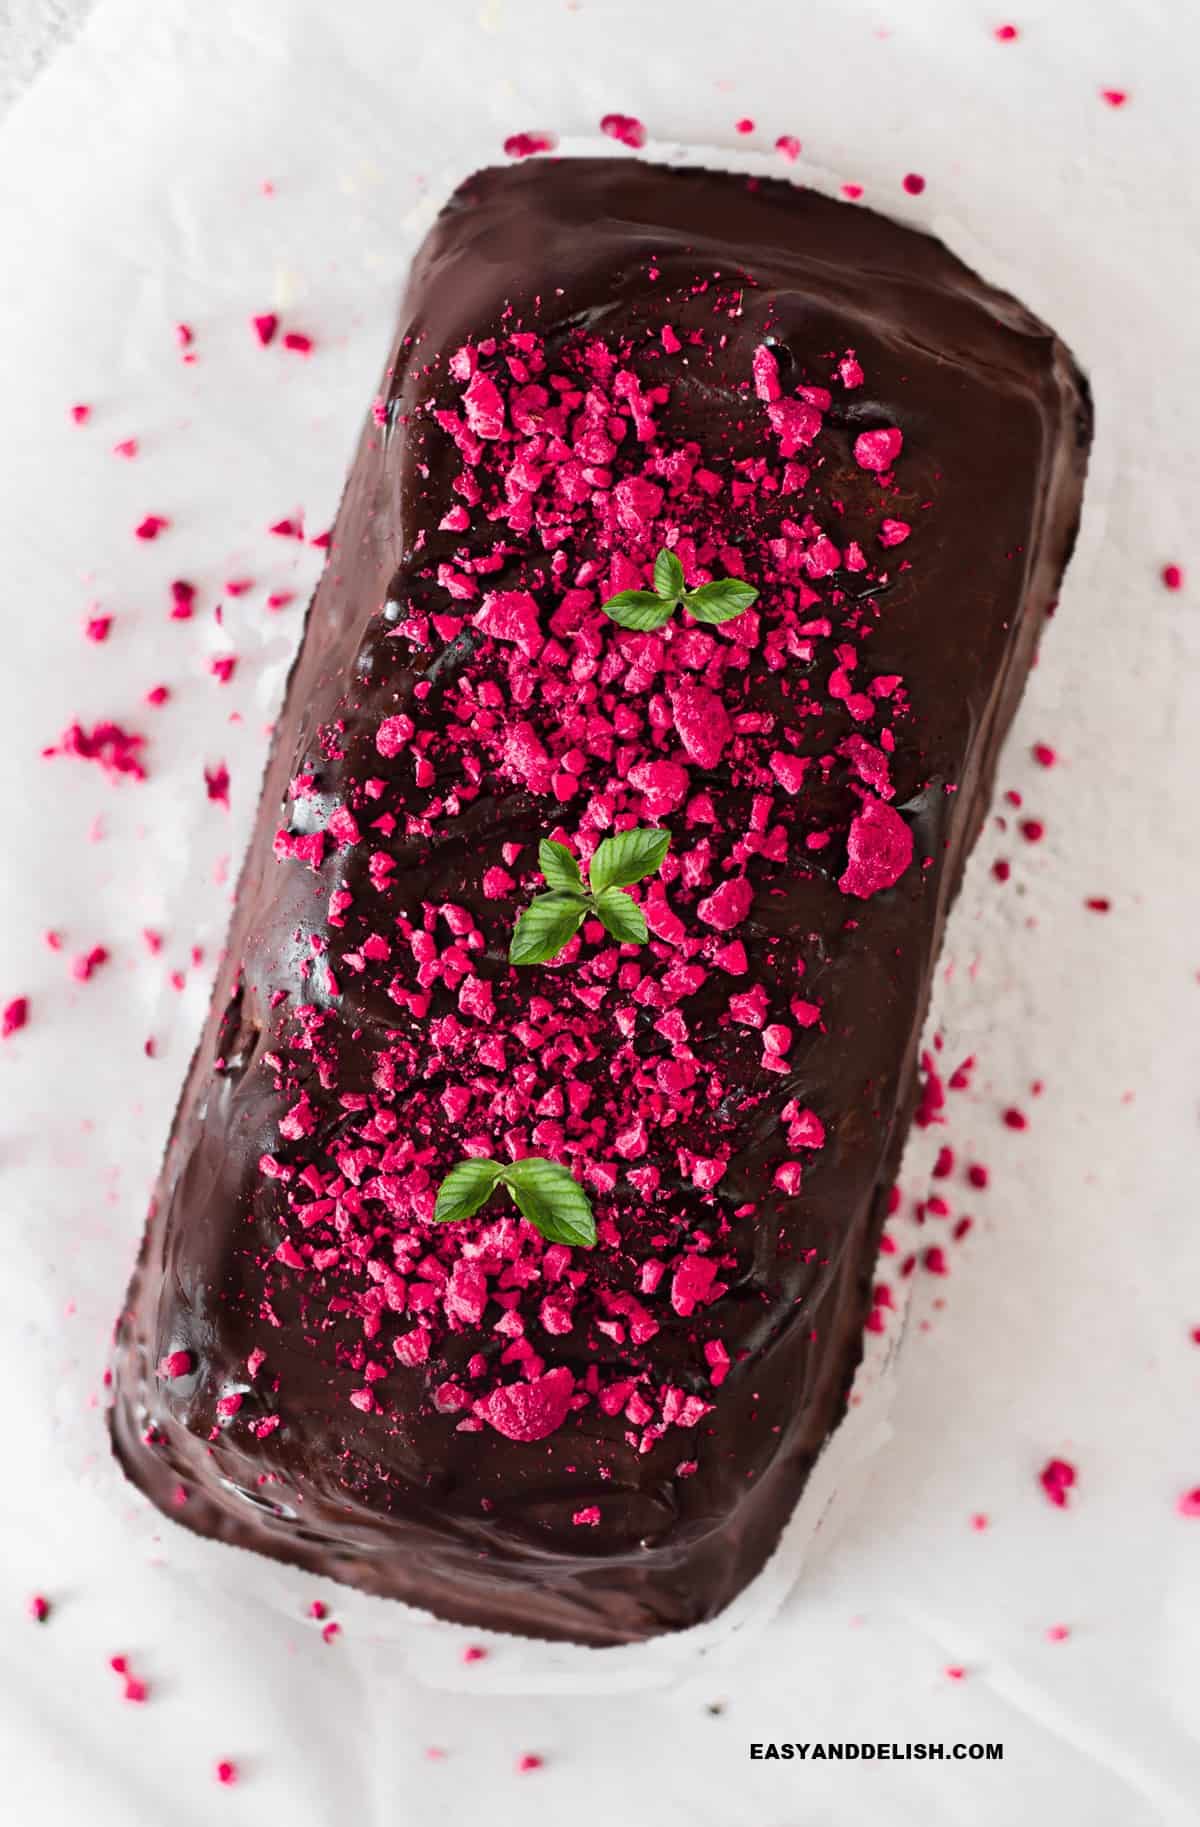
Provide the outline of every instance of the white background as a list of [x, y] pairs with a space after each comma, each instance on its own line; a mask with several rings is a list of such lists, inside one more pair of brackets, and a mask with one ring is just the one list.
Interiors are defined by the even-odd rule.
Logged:
[[[1196, 735], [1200, 713], [1200, 603], [1158, 580], [1170, 560], [1197, 578], [1195, 23], [1185, 2], [1022, 5], [1015, 44], [993, 38], [1009, 14], [962, 0], [900, 4], [551, 0], [323, 5], [314, 0], [100, 0], [92, 17], [10, 112], [0, 134], [3, 725], [0, 998], [30, 997], [31, 1024], [0, 1047], [0, 1385], [5, 1394], [0, 1504], [0, 1747], [4, 1819], [20, 1827], [206, 1827], [214, 1821], [381, 1827], [446, 1817], [495, 1822], [621, 1821], [627, 1827], [958, 1827], [1135, 1827], [1192, 1822], [1200, 1811], [1200, 1524], [1175, 1506], [1200, 1480], [1197, 1205], [1200, 961]], [[397, 1610], [191, 1539], [153, 1516], [109, 1467], [99, 1380], [174, 1099], [201, 1018], [277, 696], [321, 555], [264, 530], [302, 507], [311, 533], [329, 523], [424, 209], [521, 128], [587, 137], [610, 109], [641, 116], [661, 142], [714, 145], [735, 162], [789, 132], [805, 142], [796, 177], [865, 185], [865, 200], [932, 229], [1055, 323], [1093, 375], [1099, 434], [1083, 543], [1000, 772], [1047, 828], [1039, 846], [993, 824], [971, 865], [936, 1004], [948, 1065], [976, 1053], [974, 1086], [910, 1152], [904, 1182], [920, 1196], [940, 1142], [993, 1170], [986, 1194], [953, 1177], [939, 1187], [975, 1229], [953, 1246], [945, 1219], [895, 1227], [900, 1245], [943, 1243], [951, 1275], [917, 1273], [890, 1439], [858, 1510], [753, 1648], [648, 1694], [503, 1694], [519, 1650], [460, 1665], [470, 1632], [397, 1626]], [[1003, 1739], [1002, 1765], [767, 1765], [747, 1760], [751, 1739]], [[149, 735], [147, 783], [112, 784], [81, 762], [38, 755], [73, 718], [114, 718]], [[310, 359], [257, 346], [247, 319], [272, 308], [318, 343]], [[1047, 1503], [1036, 1473], [1055, 1454], [1080, 1468], [1068, 1509]], [[151, 1688], [144, 1707], [125, 1705], [106, 1658], [122, 1651]], [[206, 799], [202, 769], [224, 759], [232, 774], [232, 815]], [[172, 577], [198, 584], [196, 619], [167, 620]], [[344, 1627], [329, 1646], [301, 1613], [320, 1595]], [[68, 961], [98, 943], [112, 961], [80, 985]], [[117, 618], [103, 647], [81, 634], [92, 603]], [[212, 619], [224, 579], [245, 574], [257, 587]], [[152, 546], [131, 537], [147, 511], [173, 522]], [[225, 650], [240, 656], [228, 687], [206, 669]], [[54, 1604], [42, 1629], [24, 1616], [34, 1590]], [[194, 365], [174, 345], [177, 321], [195, 327]], [[233, 1789], [212, 1780], [220, 1757], [241, 1766]], [[1006, 1104], [1029, 1111], [1024, 1134], [1002, 1126]], [[156, 712], [141, 699], [161, 679], [174, 697]], [[1048, 772], [1029, 757], [1035, 740], [1060, 751]], [[299, 600], [271, 615], [264, 597], [283, 587]], [[145, 951], [143, 925], [164, 931], [161, 958]]]

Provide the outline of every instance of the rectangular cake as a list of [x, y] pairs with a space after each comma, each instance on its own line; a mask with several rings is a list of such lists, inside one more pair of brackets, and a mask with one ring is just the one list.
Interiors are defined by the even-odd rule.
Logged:
[[127, 1475], [177, 1523], [457, 1621], [600, 1646], [634, 1641], [711, 1619], [761, 1570], [848, 1401], [890, 1189], [915, 1104], [918, 1041], [947, 912], [989, 801], [996, 759], [1075, 538], [1092, 423], [1086, 381], [1054, 332], [923, 233], [788, 183], [618, 159], [538, 160], [474, 175], [447, 204], [416, 258], [380, 393], [369, 413], [280, 718], [211, 1013], [186, 1081], [116, 1344], [112, 1439]]

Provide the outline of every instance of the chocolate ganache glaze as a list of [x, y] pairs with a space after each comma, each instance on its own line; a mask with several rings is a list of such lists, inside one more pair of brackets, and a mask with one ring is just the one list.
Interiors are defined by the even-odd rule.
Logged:
[[[947, 912], [989, 801], [995, 761], [1075, 537], [1092, 422], [1086, 382], [1055, 334], [923, 233], [786, 183], [599, 158], [531, 163], [475, 175], [453, 196], [416, 257], [384, 383], [361, 440], [279, 722], [213, 1006], [183, 1093], [116, 1345], [112, 1440], [128, 1476], [184, 1526], [459, 1621], [599, 1646], [634, 1641], [712, 1618], [759, 1572], [849, 1399], [890, 1187], [915, 1104], [918, 1041]], [[605, 834], [634, 825], [669, 828], [667, 861], [637, 888], [650, 940], [618, 948], [593, 919], [551, 964], [514, 970], [506, 956], [515, 918], [539, 890], [538, 840], [555, 836], [585, 861]], [[547, 1242], [501, 1194], [463, 1223], [433, 1223], [436, 1187], [466, 1155], [565, 1162], [589, 1193], [599, 1233], [591, 1251]], [[621, 628], [600, 607], [616, 590], [647, 588], [661, 547], [673, 548], [690, 584], [741, 574], [760, 591], [754, 607], [716, 627], [680, 611], [651, 633]]]

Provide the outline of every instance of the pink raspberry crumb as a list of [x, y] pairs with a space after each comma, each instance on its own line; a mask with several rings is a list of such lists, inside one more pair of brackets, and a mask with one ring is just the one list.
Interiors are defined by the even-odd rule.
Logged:
[[28, 1614], [35, 1623], [44, 1623], [50, 1615], [50, 1604], [44, 1595], [38, 1593], [31, 1596], [28, 1602]]
[[1184, 579], [1182, 569], [1178, 564], [1170, 563], [1163, 566], [1161, 573], [1161, 580], [1165, 588], [1172, 591], [1177, 591], [1182, 588]]
[[506, 155], [513, 158], [523, 158], [554, 150], [557, 144], [556, 136], [546, 131], [528, 131], [510, 135], [503, 141], [503, 149]]
[[4, 1007], [0, 1020], [0, 1037], [6, 1039], [18, 1032], [27, 1025], [29, 1013], [29, 1002], [25, 996], [14, 998]]
[[922, 194], [926, 187], [926, 180], [918, 173], [907, 173], [902, 180], [903, 188], [908, 195], [915, 196]]
[[647, 134], [643, 123], [635, 117], [618, 113], [608, 113], [601, 118], [600, 129], [604, 134], [622, 144], [634, 149], [638, 149], [645, 145]]
[[1075, 1467], [1067, 1461], [1055, 1458], [1048, 1461], [1039, 1474], [1039, 1481], [1048, 1499], [1055, 1507], [1066, 1508], [1068, 1504], [1068, 1494], [1077, 1482], [1077, 1472]]
[[775, 142], [775, 150], [792, 163], [798, 159], [802, 150], [802, 145], [799, 139], [791, 135], [780, 135]]
[[222, 1785], [231, 1786], [238, 1780], [238, 1766], [230, 1760], [219, 1760], [215, 1767], [215, 1774], [217, 1782]]
[[542, 1756], [534, 1753], [524, 1753], [518, 1758], [516, 1766], [518, 1772], [525, 1773], [542, 1768], [545, 1760]]

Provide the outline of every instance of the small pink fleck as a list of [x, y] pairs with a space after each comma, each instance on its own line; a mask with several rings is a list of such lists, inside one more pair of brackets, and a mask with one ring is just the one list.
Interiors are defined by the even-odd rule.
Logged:
[[967, 1175], [969, 1182], [974, 1188], [982, 1190], [988, 1188], [990, 1177], [989, 1170], [984, 1164], [972, 1163], [968, 1166]]
[[252, 589], [254, 580], [250, 578], [240, 577], [242, 578], [231, 579], [226, 582], [224, 588], [226, 594], [235, 597], [240, 597]]
[[1182, 568], [1178, 564], [1170, 563], [1162, 567], [1161, 576], [1162, 583], [1168, 590], [1177, 591], [1182, 587], [1184, 581]]
[[296, 332], [287, 332], [283, 338], [283, 346], [291, 351], [307, 355], [312, 351], [314, 345], [313, 339], [304, 333]]
[[194, 330], [186, 323], [180, 322], [175, 325], [175, 336], [177, 344], [182, 348], [188, 348], [194, 343]]
[[43, 1623], [48, 1619], [50, 1612], [50, 1603], [41, 1593], [32, 1595], [28, 1602], [28, 1614], [34, 1622]]
[[574, 1512], [572, 1516], [572, 1522], [574, 1526], [587, 1526], [594, 1527], [599, 1525], [601, 1520], [601, 1512], [599, 1506], [593, 1504], [582, 1508]]
[[1012, 24], [1004, 24], [995, 28], [994, 37], [1001, 42], [1014, 42], [1019, 36], [1018, 28]]
[[926, 189], [926, 179], [918, 173], [909, 173], [904, 176], [902, 183], [904, 191], [911, 196], [919, 195]]
[[1002, 858], [993, 862], [991, 872], [994, 879], [1002, 883], [1007, 882], [1011, 874], [1011, 864], [1006, 860]]
[[168, 701], [170, 696], [170, 689], [165, 685], [160, 684], [149, 689], [145, 695], [144, 701], [149, 705], [156, 707], [160, 707]]
[[503, 149], [506, 155], [513, 158], [523, 158], [546, 152], [553, 151], [557, 144], [556, 136], [551, 133], [543, 131], [519, 132], [507, 137], [503, 143]]
[[323, 1621], [328, 1616], [328, 1608], [324, 1601], [316, 1599], [309, 1604], [308, 1615], [316, 1621]]
[[1177, 1502], [1177, 1510], [1180, 1515], [1187, 1518], [1200, 1518], [1200, 1485], [1182, 1494]]
[[1039, 1474], [1039, 1481], [1048, 1499], [1055, 1507], [1066, 1508], [1068, 1504], [1068, 1494], [1077, 1482], [1076, 1468], [1070, 1463], [1060, 1459], [1050, 1459]]
[[109, 953], [104, 946], [98, 945], [93, 947], [86, 953], [76, 956], [71, 965], [71, 974], [74, 979], [81, 982], [89, 980], [96, 970], [108, 961]]
[[1015, 1107], [1007, 1107], [1003, 1113], [1003, 1122], [1007, 1128], [1018, 1131], [1025, 1130], [1028, 1126], [1028, 1119], [1022, 1111]]
[[264, 313], [251, 317], [251, 323], [254, 331], [261, 345], [265, 347], [271, 343], [277, 332], [279, 320], [276, 313]]
[[1032, 843], [1039, 842], [1045, 834], [1045, 826], [1042, 820], [1034, 819], [1025, 819], [1020, 822], [1020, 831], [1025, 840]]
[[525, 1773], [544, 1767], [544, 1758], [538, 1754], [530, 1753], [524, 1753], [518, 1758], [516, 1766], [518, 1772]]
[[1106, 913], [1111, 910], [1112, 904], [1110, 897], [1094, 896], [1085, 899], [1085, 905], [1088, 910], [1100, 913]]
[[13, 999], [4, 1007], [0, 1020], [0, 1037], [6, 1039], [18, 1032], [27, 1025], [29, 1013], [29, 1003], [26, 997], [22, 996]]
[[857, 183], [849, 182], [841, 186], [842, 194], [849, 200], [857, 200], [863, 196], [863, 186]]
[[972, 1529], [978, 1532], [982, 1532], [989, 1527], [989, 1517], [984, 1513], [974, 1513], [970, 1519]]
[[750, 118], [746, 117], [739, 120], [735, 123], [735, 129], [739, 134], [746, 135], [752, 133], [755, 129], [755, 122]]
[[488, 1652], [485, 1647], [477, 1645], [468, 1645], [463, 1650], [461, 1659], [464, 1664], [472, 1664], [487, 1658]]
[[793, 135], [780, 135], [775, 142], [775, 150], [792, 163], [798, 159], [802, 150], [802, 142]]
[[341, 1625], [334, 1620], [325, 1624], [321, 1633], [323, 1641], [327, 1644], [332, 1644], [341, 1633]]
[[1048, 768], [1054, 766], [1058, 757], [1053, 747], [1044, 743], [1038, 743], [1033, 746], [1032, 752], [1035, 760], [1042, 766]]
[[645, 145], [647, 135], [644, 124], [634, 116], [617, 113], [609, 113], [601, 118], [600, 127], [604, 134], [622, 144], [634, 149], [638, 149]]
[[1045, 1634], [1048, 1641], [1053, 1642], [1061, 1642], [1067, 1640], [1070, 1635], [1070, 1628], [1063, 1624], [1056, 1624], [1047, 1628]]
[[903, 435], [898, 428], [891, 427], [860, 433], [854, 443], [854, 455], [856, 463], [859, 467], [872, 472], [881, 473], [889, 469], [898, 457], [903, 446]]
[[294, 518], [286, 517], [270, 525], [267, 530], [273, 535], [284, 538], [290, 538], [303, 539], [304, 534], [302, 517], [298, 516]]
[[71, 406], [70, 412], [73, 422], [80, 425], [87, 423], [91, 414], [91, 407], [86, 404], [81, 403]]
[[210, 658], [210, 672], [222, 684], [228, 683], [233, 677], [237, 663], [237, 657], [233, 655], [221, 655]]
[[963, 1681], [966, 1677], [967, 1671], [965, 1667], [958, 1665], [948, 1665], [945, 1669], [945, 1673], [948, 1678], [955, 1681]]
[[215, 1774], [217, 1782], [226, 1786], [233, 1785], [238, 1779], [238, 1766], [230, 1760], [219, 1760], [215, 1767]]
[[85, 621], [85, 635], [88, 640], [97, 644], [105, 642], [113, 624], [114, 616], [107, 614], [102, 614], [90, 617]]
[[138, 439], [134, 438], [129, 438], [119, 442], [113, 446], [113, 454], [126, 460], [132, 460], [137, 457], [139, 449]]
[[266, 600], [266, 605], [269, 611], [275, 612], [285, 607], [295, 600], [295, 593], [287, 590], [281, 590], [270, 593]]
[[226, 764], [222, 762], [212, 769], [205, 767], [203, 772], [208, 799], [229, 809], [229, 798], [230, 776]]
[[1123, 107], [1129, 99], [1128, 92], [1123, 90], [1112, 88], [1103, 88], [1099, 92], [1102, 99], [1112, 108], [1117, 109]]
[[170, 526], [170, 520], [157, 514], [147, 514], [134, 530], [137, 538], [143, 541], [151, 541], [157, 538], [159, 534]]

